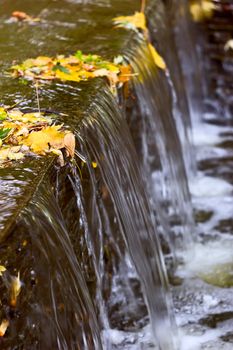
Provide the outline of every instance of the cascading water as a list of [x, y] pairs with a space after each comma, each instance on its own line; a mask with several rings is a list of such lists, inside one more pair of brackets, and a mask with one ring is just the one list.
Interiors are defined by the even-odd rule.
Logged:
[[[30, 282], [35, 287], [27, 300], [20, 305], [20, 311], [27, 315], [22, 321], [21, 317], [15, 318], [15, 340], [11, 339], [10, 347], [18, 347], [21, 342], [24, 349], [33, 349], [38, 347], [45, 349], [101, 349], [100, 332], [92, 302], [75, 254], [61, 213], [53, 193], [45, 184], [41, 184], [37, 194], [22, 214], [22, 218], [17, 224], [18, 232], [27, 245], [26, 249], [33, 257], [28, 270], [28, 256], [22, 257], [25, 262], [21, 262], [21, 278], [26, 284], [21, 288], [27, 296], [27, 289], [31, 289]], [[4, 344], [2, 349], [8, 348], [9, 344]]]
[[[170, 209], [181, 221], [182, 249], [184, 246], [188, 247], [192, 241], [193, 223], [191, 203], [182, 153], [181, 143], [179, 139], [173, 114], [173, 104], [169, 81], [164, 73], [158, 70], [154, 63], [146, 45], [142, 42], [138, 47], [136, 54], [133, 50], [130, 56], [133, 63], [134, 70], [138, 76], [135, 80], [135, 88], [142, 117], [142, 123], [144, 123], [144, 131], [149, 135], [143, 135], [143, 149], [148, 150], [144, 155], [144, 165], [147, 170], [148, 178], [154, 175], [154, 179], [151, 189], [155, 189], [154, 200], [159, 196], [159, 192], [161, 187], [168, 191], [165, 195], [164, 199], [172, 203]], [[154, 167], [153, 162], [158, 162], [158, 158], [161, 169]], [[156, 182], [158, 178], [157, 173], [161, 178], [158, 184]], [[157, 75], [157, 79], [153, 78]]]
[[[136, 160], [137, 156], [127, 126], [109, 90], [105, 88], [86, 112], [90, 115], [82, 121], [78, 131], [79, 139], [82, 145], [82, 151], [86, 159], [93, 160], [97, 162], [106, 187], [106, 190], [112, 201], [119, 227], [118, 235], [121, 235], [139, 277], [150, 316], [152, 328], [161, 349], [172, 349], [176, 348], [175, 341], [173, 334], [175, 326], [171, 312], [171, 301], [168, 292], [168, 284], [160, 246], [150, 205], [144, 187], [144, 177]], [[115, 245], [119, 245], [120, 237], [115, 237]], [[169, 338], [164, 334], [166, 329], [166, 334], [170, 333]]]

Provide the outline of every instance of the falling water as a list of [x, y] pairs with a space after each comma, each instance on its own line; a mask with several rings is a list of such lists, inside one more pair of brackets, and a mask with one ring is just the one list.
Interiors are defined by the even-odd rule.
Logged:
[[[160, 246], [152, 212], [145, 189], [145, 179], [139, 164], [127, 125], [113, 97], [108, 88], [105, 88], [92, 103], [87, 112], [88, 116], [83, 119], [77, 131], [78, 137], [82, 146], [82, 150], [84, 157], [90, 162], [97, 162], [99, 170], [104, 181], [106, 196], [110, 196], [113, 203], [115, 213], [119, 228], [118, 234], [121, 235], [124, 242], [129, 253], [131, 260], [135, 267], [141, 283], [150, 316], [151, 326], [161, 349], [172, 349], [176, 348], [176, 341], [173, 335], [174, 329], [174, 323], [171, 311], [171, 302], [168, 290], [168, 284]], [[120, 241], [120, 235], [116, 240]], [[169, 332], [170, 336], [166, 336]]]
[[[64, 220], [53, 193], [46, 183], [42, 183], [30, 203], [22, 212], [21, 218], [17, 220], [16, 229], [19, 237], [15, 237], [17, 250], [15, 262], [11, 253], [8, 257], [8, 265], [20, 267], [20, 277], [22, 281], [22, 288], [20, 302], [17, 313], [13, 314], [6, 308], [7, 317], [11, 318], [11, 336], [2, 343], [1, 348], [8, 349], [22, 345], [24, 349], [40, 348], [47, 349], [78, 349], [101, 349], [100, 332], [92, 302], [76, 256], [72, 247], [71, 240], [66, 228]], [[5, 259], [8, 253], [4, 252], [1, 259]], [[14, 249], [15, 242], [10, 247]]]
[[[144, 160], [144, 167], [147, 169], [148, 179], [153, 175], [155, 180], [150, 188], [154, 189], [154, 199], [159, 198], [159, 192], [163, 187], [166, 192], [164, 198], [172, 204], [170, 210], [179, 218], [175, 220], [181, 221], [180, 231], [182, 248], [189, 246], [192, 241], [193, 224], [192, 211], [188, 186], [182, 151], [181, 142], [179, 138], [173, 113], [173, 104], [171, 87], [165, 74], [155, 66], [147, 46], [143, 42], [137, 46], [137, 51], [132, 51], [130, 55], [133, 62], [134, 71], [138, 74], [135, 80], [135, 88], [142, 117], [143, 131], [143, 149], [147, 151], [142, 156]], [[161, 180], [157, 183], [158, 177]], [[160, 167], [158, 169], [158, 162]], [[158, 206], [158, 199], [156, 204]]]

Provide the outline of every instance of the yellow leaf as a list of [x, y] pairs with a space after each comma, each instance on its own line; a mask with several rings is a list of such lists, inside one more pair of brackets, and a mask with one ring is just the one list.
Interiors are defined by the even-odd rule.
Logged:
[[61, 125], [57, 125], [59, 126], [49, 126], [37, 132], [31, 132], [26, 139], [24, 139], [22, 143], [30, 147], [32, 151], [38, 154], [45, 154], [48, 150], [49, 152], [50, 148], [60, 149], [64, 147], [64, 139], [65, 133], [61, 131], [58, 130], [61, 129]]
[[155, 48], [149, 43], [148, 46], [149, 49], [154, 61], [156, 65], [157, 66], [162, 69], [164, 70], [166, 69], [166, 65], [163, 59], [159, 54]]
[[97, 168], [97, 163], [96, 162], [92, 162], [92, 166], [94, 169]]
[[212, 0], [192, 0], [190, 4], [190, 12], [194, 21], [196, 22], [200, 22], [206, 19], [212, 18], [214, 10], [216, 9], [216, 5], [214, 4]]
[[9, 321], [5, 319], [3, 319], [2, 323], [1, 321], [0, 330], [0, 337], [3, 337], [4, 336], [7, 329], [9, 325]]
[[12, 277], [11, 285], [10, 298], [10, 305], [14, 307], [15, 307], [17, 302], [17, 298], [20, 293], [21, 289], [21, 284], [22, 286], [20, 279], [20, 275], [18, 271], [18, 275]]
[[57, 70], [55, 76], [56, 74], [56, 78], [58, 78], [62, 80], [69, 81], [79, 82], [81, 79], [79, 75], [75, 72], [71, 74], [70, 74]]
[[2, 265], [0, 265], [0, 276], [2, 276], [2, 273], [6, 271], [6, 268]]
[[133, 28], [141, 29], [146, 31], [147, 30], [146, 25], [146, 21], [144, 13], [140, 12], [135, 12], [135, 14], [131, 16], [120, 16], [113, 19], [114, 23], [118, 26], [116, 27], [122, 27], [130, 29], [135, 29]]

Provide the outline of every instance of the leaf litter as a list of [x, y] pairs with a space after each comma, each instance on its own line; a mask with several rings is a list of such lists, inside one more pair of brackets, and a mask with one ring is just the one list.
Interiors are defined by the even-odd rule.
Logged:
[[[98, 77], [105, 77], [108, 79], [110, 86], [113, 91], [127, 81], [130, 80], [131, 72], [131, 67], [128, 65], [124, 65], [124, 60], [112, 62], [103, 59], [101, 56], [93, 54], [84, 54], [79, 50], [73, 55], [66, 56], [62, 55], [58, 55], [55, 57], [40, 56], [36, 58], [28, 59], [18, 65], [13, 65], [11, 68], [13, 77], [20, 77], [32, 80], [36, 79], [41, 80], [54, 80], [58, 79], [64, 81], [70, 81], [77, 82], [84, 81]], [[124, 72], [127, 68], [127, 73]]]
[[11, 109], [7, 107], [0, 107], [0, 166], [5, 166], [13, 161], [22, 159], [30, 155], [45, 155], [49, 153], [52, 153], [61, 157], [62, 153], [61, 149], [64, 149], [67, 157], [73, 158], [75, 149], [75, 137], [72, 132], [66, 129], [63, 124], [57, 125], [52, 117], [40, 112], [24, 113], [18, 109]]

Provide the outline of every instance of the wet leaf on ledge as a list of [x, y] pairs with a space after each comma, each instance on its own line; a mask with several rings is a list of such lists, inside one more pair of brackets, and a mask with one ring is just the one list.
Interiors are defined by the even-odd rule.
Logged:
[[64, 148], [64, 141], [65, 133], [62, 131], [58, 131], [61, 129], [62, 125], [52, 125], [54, 126], [49, 126], [41, 130], [36, 132], [36, 131], [31, 132], [22, 142], [25, 145], [29, 146], [32, 151], [38, 154], [44, 155], [48, 151], [52, 148], [59, 149]]
[[11, 74], [15, 77], [25, 78], [30, 80], [34, 79], [49, 80], [59, 79], [63, 81], [71, 81], [76, 82], [85, 81], [97, 77], [105, 77], [109, 80], [110, 86], [116, 87], [121, 76], [121, 69], [123, 65], [123, 59], [117, 61], [122, 63], [117, 63], [104, 60], [101, 56], [89, 54], [85, 55], [79, 50], [73, 55], [67, 56], [59, 55], [53, 58], [44, 56], [40, 56], [34, 59], [28, 59], [19, 65], [13, 65], [11, 68], [13, 73]]
[[5, 319], [3, 319], [0, 325], [0, 337], [3, 337], [4, 336], [7, 329], [9, 325], [9, 321]]
[[148, 47], [153, 58], [155, 65], [164, 70], [166, 69], [166, 65], [164, 60], [163, 60], [162, 56], [160, 56], [156, 49], [154, 47], [151, 43], [148, 43]]
[[140, 29], [144, 31], [147, 31], [145, 15], [141, 12], [135, 12], [135, 14], [131, 16], [123, 16], [115, 17], [113, 20], [113, 21], [117, 28], [118, 27], [135, 30]]
[[17, 276], [13, 276], [12, 279], [10, 289], [10, 305], [13, 307], [15, 307], [17, 303], [17, 298], [20, 293], [22, 284], [20, 280], [20, 276], [19, 271]]
[[[67, 157], [73, 158], [75, 150], [75, 136], [69, 131], [64, 129], [63, 125], [55, 125], [53, 119], [41, 113], [36, 112], [32, 113], [24, 113], [17, 109], [8, 110], [6, 107], [1, 110], [6, 112], [6, 117], [4, 120], [0, 120], [0, 165], [4, 166], [13, 161], [18, 161], [22, 159], [26, 156], [35, 153], [41, 155], [51, 152], [55, 153], [63, 148], [67, 150]], [[60, 157], [60, 152], [57, 153], [58, 157]]]

